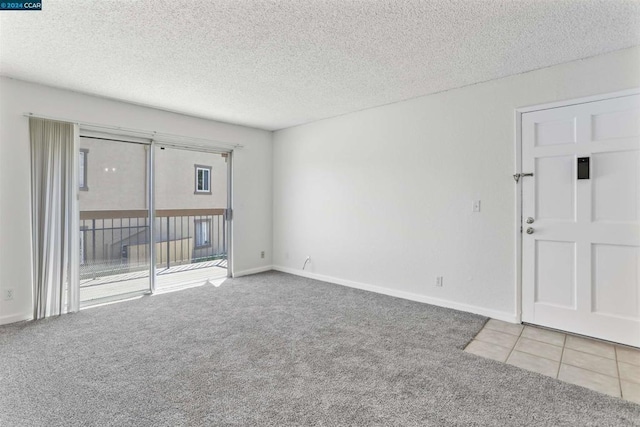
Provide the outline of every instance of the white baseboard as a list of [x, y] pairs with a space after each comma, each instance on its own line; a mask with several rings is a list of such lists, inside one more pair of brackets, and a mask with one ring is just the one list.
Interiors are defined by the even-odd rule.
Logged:
[[233, 273], [233, 277], [238, 277], [255, 274], [273, 270], [273, 266], [269, 265], [267, 266], [266, 266], [250, 269], [239, 271]]
[[274, 265], [271, 269], [283, 272], [313, 279], [345, 286], [390, 296], [414, 301], [481, 315], [511, 323], [519, 323], [515, 313], [504, 312], [458, 302], [398, 290], [332, 277], [309, 272], [297, 269]]
[[33, 318], [31, 314], [26, 314], [22, 314], [10, 315], [0, 316], [0, 325], [2, 325], [19, 322], [21, 321], [32, 320], [32, 317]]
[[[477, 314], [496, 319], [512, 323], [518, 323], [517, 318], [515, 313], [510, 313], [457, 302], [383, 287], [359, 282], [352, 281], [281, 266], [272, 266], [272, 265], [239, 271], [234, 273], [234, 277], [238, 277], [275, 270], [299, 276], [349, 287], [409, 300]], [[0, 316], [0, 325], [8, 324], [32, 319], [31, 314], [19, 314], [15, 315]]]

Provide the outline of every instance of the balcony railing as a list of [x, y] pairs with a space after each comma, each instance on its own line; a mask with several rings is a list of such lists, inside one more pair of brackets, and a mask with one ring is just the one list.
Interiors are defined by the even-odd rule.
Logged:
[[[149, 254], [151, 235], [151, 226], [147, 210], [106, 210], [102, 211], [80, 211], [80, 279], [87, 279], [145, 270], [149, 268]], [[170, 209], [156, 210], [153, 227], [155, 239], [155, 263], [157, 269], [167, 269], [181, 265], [198, 263], [225, 258], [227, 253], [227, 241], [224, 209]]]

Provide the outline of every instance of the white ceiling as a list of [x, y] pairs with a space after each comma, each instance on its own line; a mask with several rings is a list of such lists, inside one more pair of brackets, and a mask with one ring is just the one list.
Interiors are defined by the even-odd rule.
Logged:
[[173, 1], [43, 0], [43, 12], [0, 12], [0, 74], [7, 76], [207, 118], [273, 130], [574, 60], [640, 44], [640, 1], [634, 0], [434, 0], [430, 1], [410, 0], [309, 0], [305, 1], [259, 0]]

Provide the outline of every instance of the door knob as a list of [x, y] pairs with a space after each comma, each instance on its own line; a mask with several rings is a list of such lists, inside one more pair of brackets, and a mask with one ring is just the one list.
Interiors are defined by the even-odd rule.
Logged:
[[526, 230], [527, 235], [528, 234], [532, 234], [534, 233], [534, 229], [532, 227], [528, 227]]
[[532, 217], [528, 217], [526, 220], [526, 223], [529, 224], [530, 224], [534, 223], [534, 219]]

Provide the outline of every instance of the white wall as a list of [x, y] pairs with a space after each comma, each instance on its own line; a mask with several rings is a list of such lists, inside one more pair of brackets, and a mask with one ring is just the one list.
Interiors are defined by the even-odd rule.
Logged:
[[[233, 251], [236, 273], [268, 267], [271, 263], [272, 233], [272, 132], [195, 118], [9, 79], [2, 77], [0, 81], [0, 324], [30, 318], [31, 308], [30, 197], [30, 169], [28, 119], [22, 116], [26, 112], [92, 123], [209, 139], [245, 145], [234, 153], [234, 242]], [[8, 302], [3, 299], [4, 289], [14, 289], [14, 299]], [[262, 250], [266, 251], [265, 259], [259, 258]]]
[[[455, 307], [512, 321], [516, 319], [515, 235], [515, 184], [511, 175], [515, 172], [514, 136], [515, 108], [640, 87], [640, 47], [622, 51], [350, 114], [276, 132], [274, 136], [274, 266], [279, 269], [404, 297]], [[474, 198], [482, 200], [481, 213], [471, 213]], [[444, 276], [444, 287], [434, 287], [435, 276]], [[303, 274], [300, 270], [307, 255], [313, 260]]]

